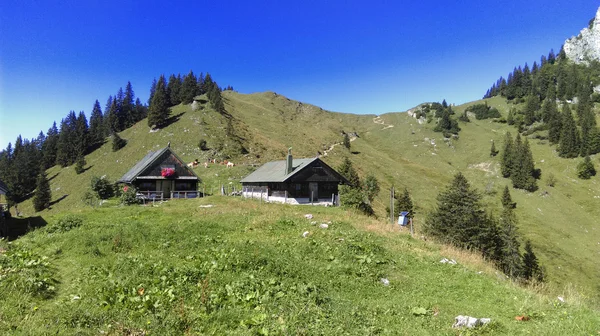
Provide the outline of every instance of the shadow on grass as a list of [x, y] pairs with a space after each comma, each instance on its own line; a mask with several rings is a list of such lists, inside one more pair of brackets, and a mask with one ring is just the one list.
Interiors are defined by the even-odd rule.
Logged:
[[186, 113], [184, 112], [179, 113], [179, 114], [169, 117], [161, 127], [161, 128], [165, 128], [174, 123], [180, 120], [180, 118]]
[[48, 182], [52, 181], [53, 179], [57, 177], [60, 173], [61, 172], [59, 172], [55, 174], [49, 178], [48, 177]]
[[352, 151], [351, 154], [356, 155], [361, 153], [362, 152], [356, 151]]
[[49, 203], [49, 208], [63, 200], [67, 197], [68, 197], [68, 194], [66, 194], [64, 195], [58, 199]]
[[47, 225], [46, 221], [43, 217], [39, 216], [29, 217], [25, 218], [15, 217], [7, 218], [5, 223], [0, 229], [0, 236], [5, 237], [10, 241], [14, 240], [26, 234], [26, 233], [35, 229], [43, 227]]
[[93, 165], [91, 165], [89, 166], [82, 171], [82, 173], [84, 173], [93, 167]]

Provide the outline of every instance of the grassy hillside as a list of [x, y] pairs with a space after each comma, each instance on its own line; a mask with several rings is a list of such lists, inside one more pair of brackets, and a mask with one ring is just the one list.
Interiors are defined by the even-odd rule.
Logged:
[[[75, 209], [64, 213], [44, 214], [48, 224], [11, 243], [0, 242], [0, 333], [19, 335], [63, 334], [68, 335], [218, 334], [239, 335], [257, 334], [438, 335], [454, 335], [458, 332], [451, 328], [455, 315], [467, 315], [492, 318], [492, 323], [471, 334], [541, 335], [592, 334], [599, 332], [600, 315], [582, 305], [579, 297], [564, 293], [565, 303], [514, 285], [475, 256], [416, 239], [396, 231], [376, 220], [334, 208], [286, 206], [260, 203], [256, 201], [214, 196], [196, 200], [176, 200], [152, 206], [122, 207], [111, 202], [98, 208]], [[457, 260], [457, 265], [439, 263], [443, 257]], [[531, 319], [525, 322], [514, 320], [523, 314]], [[315, 215], [311, 221], [303, 217], [308, 211]], [[320, 223], [330, 223], [327, 229], [318, 228]], [[380, 279], [388, 279], [389, 285], [384, 285]]]
[[[289, 146], [296, 157], [308, 157], [327, 152], [323, 159], [335, 168], [346, 155], [350, 157], [361, 175], [371, 172], [379, 179], [383, 190], [375, 203], [377, 214], [383, 218], [389, 188], [393, 183], [397, 190], [406, 187], [411, 192], [417, 208], [416, 227], [418, 231], [428, 211], [433, 209], [438, 192], [445, 187], [455, 173], [461, 171], [483, 195], [485, 203], [491, 211], [498, 213], [500, 208], [499, 193], [510, 181], [499, 176], [499, 157], [490, 158], [489, 151], [492, 139], [500, 150], [505, 131], [517, 132], [512, 127], [486, 120], [461, 123], [460, 139], [445, 141], [440, 133], [433, 132], [433, 123], [421, 125], [405, 113], [392, 113], [381, 115], [357, 115], [329, 112], [308, 104], [293, 101], [271, 92], [245, 95], [226, 90], [223, 95], [227, 111], [231, 114], [236, 134], [249, 153], [231, 158], [237, 166], [228, 170], [222, 166], [199, 167], [195, 170], [205, 183], [201, 186], [208, 192], [216, 191], [221, 184], [235, 186], [241, 178], [254, 169], [252, 165], [283, 157]], [[517, 204], [520, 231], [525, 238], [531, 239], [538, 256], [546, 267], [549, 281], [562, 287], [571, 284], [586, 296], [598, 298], [600, 269], [597, 259], [600, 249], [597, 220], [600, 216], [600, 187], [597, 176], [586, 182], [576, 178], [575, 169], [579, 161], [558, 158], [553, 148], [539, 140], [530, 139], [534, 158], [543, 175], [539, 191], [532, 193], [512, 190], [512, 195]], [[211, 149], [232, 141], [225, 136], [226, 119], [204, 103], [197, 110], [181, 105], [171, 109], [178, 120], [156, 133], [150, 133], [145, 120], [120, 134], [130, 143], [118, 152], [112, 152], [108, 143], [86, 157], [89, 170], [77, 176], [72, 168], [53, 167], [48, 172], [55, 202], [52, 210], [41, 212], [42, 216], [59, 212], [83, 209], [82, 197], [92, 176], [106, 175], [115, 181], [148, 152], [165, 146], [169, 141], [176, 152], [186, 161], [200, 160], [221, 155], [212, 150], [202, 152], [197, 145], [200, 138], [206, 139]], [[350, 151], [337, 144], [342, 141], [341, 131], [358, 133], [359, 137], [353, 141]], [[502, 98], [488, 99], [488, 104], [507, 114], [508, 106]], [[544, 179], [552, 173], [558, 181], [555, 187], [545, 186]], [[25, 215], [34, 215], [31, 206], [26, 203], [20, 206]], [[473, 102], [456, 108], [457, 115], [461, 112]]]

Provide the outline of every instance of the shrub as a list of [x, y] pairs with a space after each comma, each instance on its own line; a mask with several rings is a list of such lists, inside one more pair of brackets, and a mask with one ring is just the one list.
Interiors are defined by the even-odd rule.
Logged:
[[85, 192], [82, 198], [83, 203], [86, 205], [90, 206], [94, 206], [98, 204], [98, 197], [95, 193], [90, 190], [89, 190]]
[[83, 224], [83, 220], [77, 216], [69, 214], [59, 219], [56, 224], [47, 227], [47, 231], [50, 233], [62, 232], [66, 232], [71, 230], [82, 225]]
[[106, 199], [112, 197], [114, 194], [114, 189], [111, 183], [106, 178], [102, 177], [101, 178], [94, 176], [91, 180], [91, 189], [97, 194], [100, 199]]
[[358, 210], [367, 215], [373, 215], [374, 211], [371, 206], [366, 200], [366, 196], [364, 195], [363, 191], [359, 189], [346, 186], [341, 186], [339, 194], [340, 194], [340, 200], [343, 207], [348, 208], [354, 209]]
[[586, 156], [584, 160], [578, 164], [577, 169], [577, 174], [579, 178], [584, 179], [590, 179], [591, 177], [596, 175], [596, 171], [594, 166], [589, 156]]
[[207, 143], [208, 142], [204, 139], [201, 139], [199, 142], [198, 147], [203, 151], [204, 151], [208, 150]]
[[75, 167], [75, 170], [76, 174], [80, 174], [84, 172], [85, 170], [84, 165], [85, 167], [86, 162], [84, 156], [82, 155], [80, 155], [77, 159]]
[[137, 195], [137, 189], [133, 187], [129, 186], [125, 186], [121, 195], [121, 200], [124, 205], [130, 205], [139, 204], [140, 202], [136, 195]]
[[557, 181], [555, 176], [551, 173], [550, 172], [547, 176], [546, 181], [546, 185], [550, 187], [554, 187]]
[[119, 150], [124, 147], [127, 143], [127, 141], [123, 139], [116, 133], [114, 133], [112, 139], [112, 151], [114, 152]]

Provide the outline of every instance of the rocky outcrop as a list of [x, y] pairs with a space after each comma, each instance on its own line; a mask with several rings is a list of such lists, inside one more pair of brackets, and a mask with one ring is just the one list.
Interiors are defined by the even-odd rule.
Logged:
[[589, 60], [596, 60], [600, 61], [600, 7], [593, 21], [591, 21], [589, 27], [583, 29], [578, 36], [574, 36], [566, 41], [563, 48], [567, 57], [574, 62], [587, 64]]

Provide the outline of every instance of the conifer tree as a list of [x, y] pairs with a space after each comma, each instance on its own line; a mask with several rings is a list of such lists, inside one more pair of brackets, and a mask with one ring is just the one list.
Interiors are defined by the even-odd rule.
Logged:
[[437, 205], [434, 211], [427, 216], [424, 228], [426, 233], [437, 238], [443, 242], [452, 244], [459, 247], [483, 251], [493, 237], [493, 224], [485, 213], [481, 204], [481, 197], [477, 191], [472, 189], [466, 178], [459, 172], [448, 187], [437, 196]]
[[74, 170], [75, 170], [76, 174], [80, 174], [84, 172], [85, 171], [85, 167], [84, 169], [86, 163], [85, 159], [83, 155], [79, 155], [79, 156], [77, 159]]
[[528, 96], [527, 100], [526, 101], [526, 105], [524, 111], [524, 124], [528, 126], [534, 123], [536, 120], [535, 114], [539, 107], [538, 106], [539, 102], [537, 96]]
[[169, 97], [170, 105], [179, 105], [181, 102], [181, 95], [180, 90], [181, 92], [182, 81], [181, 76], [179, 73], [176, 77], [173, 73], [169, 78], [167, 88], [168, 95]]
[[125, 101], [124, 93], [122, 88], [119, 88], [114, 100], [116, 103], [116, 116], [115, 131], [119, 132], [125, 129], [125, 125], [126, 117], [125, 112], [123, 107], [124, 105], [124, 99]]
[[578, 131], [572, 114], [568, 104], [564, 104], [562, 116], [562, 129], [559, 142], [558, 151], [560, 157], [567, 158], [573, 158], [578, 156], [580, 152], [580, 143]]
[[42, 146], [42, 169], [48, 169], [56, 164], [57, 146], [58, 147], [59, 134], [58, 130], [56, 126], [56, 122], [53, 122], [53, 126], [49, 129], [46, 134], [46, 138]]
[[34, 208], [36, 212], [42, 211], [50, 206], [51, 196], [51, 191], [48, 179], [47, 179], [45, 171], [41, 171], [38, 176], [36, 186], [36, 192], [33, 201]]
[[106, 133], [104, 127], [104, 123], [102, 111], [97, 99], [94, 104], [92, 112], [90, 118], [89, 131], [89, 135], [90, 145], [93, 146], [100, 144], [104, 141]]
[[494, 157], [500, 152], [496, 149], [495, 144], [495, 143], [492, 139], [492, 142], [490, 150], [490, 156], [492, 157]]
[[183, 80], [180, 91], [180, 99], [182, 103], [187, 104], [191, 104], [195, 96], [199, 94], [198, 89], [197, 83], [197, 79], [192, 70], [183, 78]]
[[555, 102], [547, 100], [547, 110], [545, 122], [547, 121], [549, 130], [548, 133], [548, 138], [550, 143], [555, 144], [559, 143], [562, 130], [562, 115], [558, 111]]
[[591, 177], [596, 175], [596, 171], [594, 166], [589, 156], [586, 156], [583, 161], [578, 164], [577, 169], [577, 173], [579, 178], [584, 179], [590, 179]]
[[514, 147], [513, 156], [514, 158], [513, 167], [510, 173], [510, 177], [513, 183], [513, 188], [523, 189], [529, 191], [533, 191], [537, 189], [537, 184], [535, 179], [533, 176], [535, 168], [533, 158], [527, 138], [523, 141], [521, 139], [520, 134], [517, 134]]
[[77, 118], [74, 111], [70, 111], [66, 118], [62, 120], [57, 147], [57, 163], [64, 167], [68, 166], [74, 163], [79, 154], [78, 151], [77, 122]]
[[363, 189], [364, 187], [365, 194], [368, 200], [371, 204], [380, 191], [380, 187], [378, 181], [374, 175], [370, 174], [368, 174], [365, 179]]
[[134, 125], [137, 121], [135, 115], [135, 105], [134, 101], [135, 99], [135, 95], [130, 81], [128, 81], [126, 87], [123, 100], [122, 106], [121, 106], [123, 118], [123, 129], [129, 128]]
[[151, 104], [150, 103], [148, 114], [148, 126], [152, 128], [156, 127], [160, 128], [164, 126], [168, 119], [170, 114], [168, 98], [166, 88], [166, 81], [164, 75], [161, 75], [156, 85], [155, 93], [154, 93]]
[[351, 145], [349, 137], [347, 133], [344, 133], [343, 138], [343, 144], [346, 149], [350, 149], [351, 147]]
[[156, 91], [157, 82], [155, 77], [151, 85], [149, 96], [147, 103], [148, 106], [150, 106], [154, 95]]
[[514, 161], [514, 151], [513, 147], [514, 147], [512, 136], [509, 131], [505, 134], [504, 145], [502, 152], [501, 161], [501, 170], [503, 177], [510, 177], [511, 173], [513, 169]]
[[523, 256], [523, 279], [530, 280], [534, 279], [540, 282], [544, 282], [544, 274], [537, 260], [537, 258], [533, 251], [531, 243], [528, 239], [525, 245], [525, 252]]
[[508, 186], [505, 186], [502, 196], [501, 201], [503, 208], [508, 208], [513, 209], [516, 207], [516, 203], [512, 200]]
[[507, 124], [510, 125], [514, 125], [515, 122], [514, 117], [515, 112], [514, 108], [511, 108], [509, 111], [507, 118]]
[[118, 133], [116, 133], [116, 132], [112, 134], [112, 151], [115, 152], [119, 150], [124, 147], [127, 143], [127, 141], [121, 138]]
[[118, 104], [116, 99], [113, 99], [109, 108], [106, 112], [107, 113], [106, 120], [106, 127], [110, 133], [117, 132], [118, 132], [119, 128], [119, 115], [118, 117], [119, 111]]
[[358, 174], [353, 167], [352, 163], [348, 157], [345, 157], [344, 160], [338, 169], [338, 172], [348, 180], [352, 188], [359, 188], [361, 184], [360, 181]]
[[76, 121], [75, 134], [74, 138], [76, 143], [75, 146], [75, 151], [74, 153], [75, 157], [74, 162], [78, 156], [85, 154], [88, 148], [89, 142], [89, 129], [86, 116], [82, 110], [78, 116]]
[[394, 208], [394, 215], [396, 219], [402, 211], [406, 211], [410, 213], [406, 216], [413, 219], [415, 212], [413, 203], [409, 192], [407, 188], [404, 188], [404, 191], [395, 199]]

